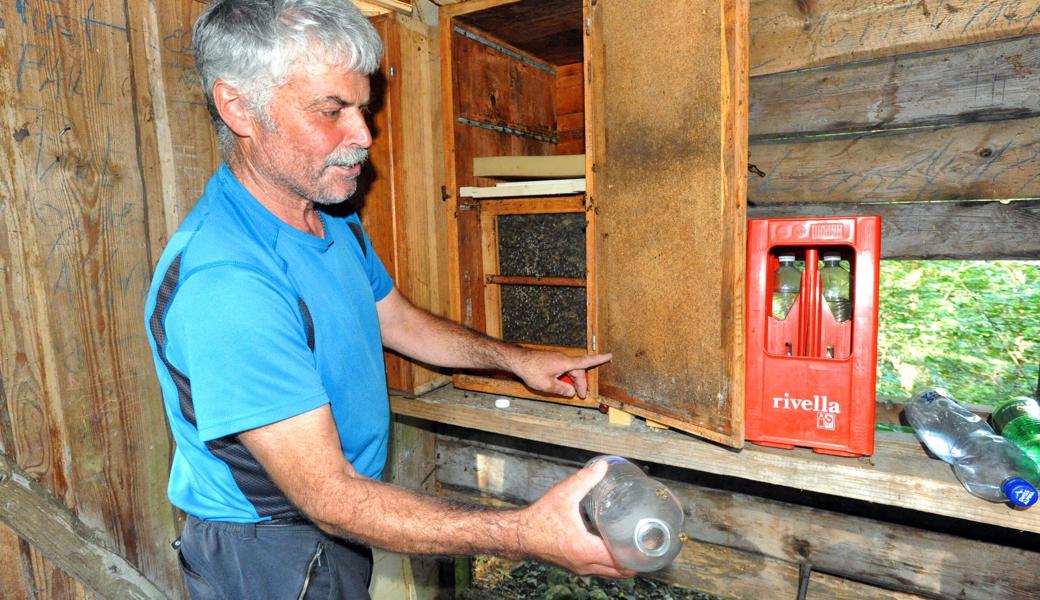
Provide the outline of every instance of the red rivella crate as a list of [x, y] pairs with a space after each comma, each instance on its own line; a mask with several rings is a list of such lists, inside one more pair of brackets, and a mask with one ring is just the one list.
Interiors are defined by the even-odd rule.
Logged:
[[[880, 235], [880, 216], [793, 219], [765, 219], [749, 221], [747, 277], [748, 282], [745, 438], [757, 444], [785, 448], [812, 447], [816, 452], [846, 456], [872, 455], [874, 439]], [[782, 257], [794, 256], [793, 267], [787, 257], [784, 264], [795, 268], [801, 262], [799, 294], [784, 317], [784, 302], [779, 298], [774, 315], [774, 292]], [[821, 271], [840, 280], [836, 253], [850, 283], [851, 311], [846, 304], [825, 300]]]

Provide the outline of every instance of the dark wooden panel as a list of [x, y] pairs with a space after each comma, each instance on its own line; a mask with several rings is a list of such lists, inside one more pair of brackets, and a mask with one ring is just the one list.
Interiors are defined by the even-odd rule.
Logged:
[[453, 117], [463, 117], [545, 136], [552, 136], [555, 131], [555, 75], [525, 63], [488, 46], [453, 32], [454, 89], [458, 109]]
[[557, 80], [555, 92], [556, 98], [556, 112], [557, 134], [559, 142], [555, 151], [559, 154], [582, 154], [585, 150], [584, 135], [585, 123], [583, 67], [582, 63], [571, 64], [557, 68]]
[[873, 61], [752, 78], [749, 117], [752, 141], [778, 137], [795, 137], [809, 134], [913, 127], [924, 125], [944, 125], [1040, 116], [1040, 35], [933, 52], [907, 55]]
[[775, 0], [753, 0], [751, 7], [751, 75], [760, 75], [908, 53], [1040, 33], [1040, 6], [1033, 0], [963, 0], [956, 2], [907, 2], [903, 0], [874, 0], [868, 3], [857, 0], [810, 0], [779, 2]]
[[767, 205], [748, 208], [748, 218], [785, 218], [851, 215], [880, 215], [882, 220], [882, 259], [958, 259], [981, 260], [1012, 259], [1040, 259], [1040, 200], [1009, 202], [984, 202], [849, 204], [823, 204]]
[[[598, 2], [592, 6], [592, 79], [594, 104], [594, 179], [590, 202], [596, 212], [596, 267], [599, 351], [613, 351], [614, 359], [600, 370], [600, 393], [604, 401], [727, 444], [739, 446], [743, 441], [743, 306], [744, 198], [742, 192], [746, 112], [742, 46], [743, 3], [677, 0], [640, 3], [640, 27], [635, 28], [630, 4]], [[669, 40], [667, 53], [646, 40]]]
[[751, 145], [749, 159], [765, 176], [749, 175], [748, 200], [754, 204], [881, 201], [900, 201], [1029, 198], [1040, 197], [1040, 171], [1036, 168], [1040, 154], [1040, 117], [1007, 121], [976, 123], [951, 127], [822, 139], [810, 142], [760, 143]]
[[581, 0], [524, 0], [491, 9], [460, 16], [460, 20], [486, 32], [551, 64], [564, 65], [582, 61], [582, 11]]

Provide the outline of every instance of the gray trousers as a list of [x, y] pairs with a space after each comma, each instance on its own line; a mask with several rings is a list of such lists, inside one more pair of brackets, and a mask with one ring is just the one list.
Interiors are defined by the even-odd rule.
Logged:
[[189, 516], [180, 539], [179, 556], [182, 570], [193, 600], [332, 599], [369, 600], [368, 588], [372, 571], [372, 550], [366, 546], [328, 535], [309, 522], [302, 521], [274, 524], [241, 524], [202, 520]]

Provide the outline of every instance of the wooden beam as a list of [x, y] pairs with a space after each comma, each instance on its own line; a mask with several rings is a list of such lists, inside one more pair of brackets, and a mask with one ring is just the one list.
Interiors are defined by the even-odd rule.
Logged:
[[71, 575], [91, 591], [104, 598], [130, 598], [153, 599], [166, 598], [165, 594], [124, 558], [102, 546], [99, 542], [103, 537], [83, 523], [45, 488], [37, 483], [4, 454], [0, 452], [0, 519], [23, 539], [31, 544], [64, 571]]
[[640, 420], [627, 429], [608, 428], [605, 416], [598, 411], [516, 399], [509, 411], [495, 410], [492, 397], [444, 387], [420, 398], [391, 397], [391, 406], [395, 413], [437, 422], [609, 454], [618, 454], [641, 460], [871, 502], [1000, 526], [1040, 533], [1040, 512], [1013, 510], [1004, 505], [987, 502], [967, 494], [946, 463], [929, 458], [912, 434], [878, 432], [873, 457], [849, 458], [815, 454], [807, 449], [784, 450], [750, 445], [737, 452], [673, 430], [649, 432]]
[[536, 285], [566, 287], [586, 287], [586, 278], [537, 276], [532, 277], [526, 276], [509, 276], [493, 274], [489, 274], [485, 276], [486, 283], [496, 285]]
[[[650, 473], [675, 492], [687, 513], [686, 534], [696, 545], [722, 547], [747, 557], [758, 555], [763, 560], [777, 560], [793, 566], [806, 562], [819, 571], [908, 593], [942, 596], [956, 590], [958, 599], [1010, 600], [1027, 595], [1040, 584], [1040, 572], [1018, 566], [1040, 562], [1040, 553], [917, 528], [725, 490], [715, 489], [686, 481], [680, 471], [657, 469]], [[528, 505], [575, 471], [582, 463], [563, 459], [564, 453], [548, 457], [526, 443], [513, 444], [508, 438], [484, 436], [477, 442], [446, 435], [437, 435], [437, 483], [441, 488]], [[689, 548], [680, 554], [681, 572], [701, 562], [719, 560]], [[730, 577], [759, 576], [730, 565], [731, 571], [705, 591], [724, 591]]]
[[758, 77], [751, 80], [750, 110], [751, 142], [780, 138], [793, 138], [826, 133], [896, 129], [929, 125], [949, 125], [1040, 116], [1040, 97], [1035, 93], [1040, 87], [1040, 36], [1031, 36], [921, 54], [903, 55], [878, 60]]
[[410, 1], [392, 0], [352, 0], [355, 5], [366, 4], [376, 6], [383, 9], [387, 12], [395, 12], [407, 16], [411, 16], [413, 12], [413, 7]]
[[755, 206], [748, 209], [748, 218], [784, 218], [871, 215], [880, 215], [882, 222], [881, 258], [886, 259], [962, 259], [967, 260], [1040, 259], [1040, 199], [1003, 203], [994, 201], [988, 202], [841, 204], [804, 204]]
[[585, 174], [585, 154], [574, 154], [570, 155], [474, 157], [473, 162], [473, 172], [475, 176], [489, 177], [556, 178], [582, 178]]
[[810, 2], [777, 2], [773, 0], [751, 0], [751, 75], [759, 75], [950, 47], [999, 39], [1022, 36], [1040, 32], [1040, 7], [1033, 1], [1010, 0], [965, 0], [955, 3], [916, 2], [910, 3], [900, 0], [877, 0], [867, 3], [856, 0], [818, 0]]
[[585, 179], [568, 179], [518, 182], [485, 187], [467, 186], [460, 187], [460, 197], [468, 197], [480, 199], [491, 198], [511, 198], [535, 196], [570, 195], [581, 193], [585, 191]]
[[573, 196], [538, 198], [525, 198], [497, 199], [481, 202], [479, 210], [482, 216], [493, 215], [522, 215], [576, 213], [585, 211], [583, 194]]
[[1035, 166], [1040, 149], [1040, 117], [994, 122], [983, 122], [951, 127], [914, 129], [891, 133], [886, 132], [848, 137], [827, 137], [808, 142], [797, 140], [789, 142], [751, 144], [748, 159], [764, 176], [750, 175], [748, 181], [748, 201], [758, 205], [808, 202], [921, 201], [1040, 198], [1040, 177]]

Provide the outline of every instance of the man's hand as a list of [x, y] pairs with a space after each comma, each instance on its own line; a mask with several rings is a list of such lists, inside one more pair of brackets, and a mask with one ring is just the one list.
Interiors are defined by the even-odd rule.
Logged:
[[592, 465], [584, 468], [551, 489], [537, 501], [520, 512], [519, 543], [525, 554], [558, 565], [579, 575], [591, 575], [615, 578], [626, 578], [634, 576], [635, 572], [616, 566], [601, 538], [588, 532], [580, 513], [580, 501], [606, 474], [608, 464], [604, 461], [598, 461]]
[[[522, 379], [526, 385], [534, 390], [569, 397], [576, 395], [585, 399], [588, 389], [586, 370], [611, 360], [612, 354], [600, 354], [571, 357], [557, 351], [527, 350], [519, 350], [511, 361], [510, 370]], [[573, 383], [569, 383], [559, 378], [566, 374]]]

